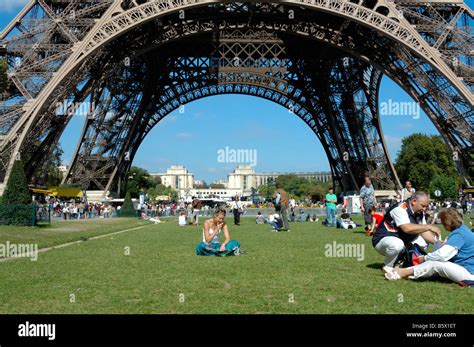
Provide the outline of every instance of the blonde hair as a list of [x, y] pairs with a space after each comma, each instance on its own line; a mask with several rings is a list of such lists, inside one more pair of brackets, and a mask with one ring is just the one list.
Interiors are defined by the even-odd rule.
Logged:
[[438, 215], [438, 216], [441, 220], [442, 223], [446, 229], [446, 230], [451, 231], [456, 229], [460, 227], [463, 223], [462, 215], [454, 208], [448, 208], [441, 210], [441, 211]]

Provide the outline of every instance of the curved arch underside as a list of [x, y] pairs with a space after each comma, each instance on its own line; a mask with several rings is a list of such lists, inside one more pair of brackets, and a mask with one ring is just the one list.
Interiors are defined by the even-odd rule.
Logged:
[[[8, 174], [8, 159], [19, 150], [27, 160], [27, 174], [32, 179], [38, 178], [38, 170], [58, 140], [75, 108], [84, 101], [90, 101], [89, 114], [71, 166], [66, 179], [67, 183], [79, 183], [85, 188], [116, 190], [119, 178], [124, 179], [135, 154], [144, 138], [161, 119], [181, 105], [206, 96], [233, 93], [259, 96], [288, 108], [311, 128], [325, 148], [335, 180], [347, 191], [358, 189], [363, 172], [371, 172], [379, 189], [397, 188], [399, 183], [385, 146], [378, 116], [378, 89], [383, 72], [407, 91], [420, 105], [436, 126], [451, 149], [459, 153], [458, 169], [467, 183], [469, 179], [465, 169], [471, 167], [473, 113], [471, 101], [462, 96], [458, 86], [422, 57], [428, 52], [425, 43], [419, 55], [402, 43], [383, 35], [366, 25], [324, 12], [312, 12], [300, 7], [291, 7], [293, 18], [288, 17], [288, 9], [281, 5], [246, 3], [234, 5], [214, 3], [187, 9], [183, 19], [181, 12], [174, 12], [123, 31], [122, 35], [97, 49], [67, 73], [67, 83], [59, 83], [31, 112], [37, 116], [32, 119], [24, 116], [10, 122], [6, 132], [8, 137], [14, 131], [19, 139], [1, 143], [4, 172]], [[69, 102], [68, 109], [58, 112], [54, 105], [65, 99]], [[99, 42], [93, 38], [88, 47], [92, 49]]]

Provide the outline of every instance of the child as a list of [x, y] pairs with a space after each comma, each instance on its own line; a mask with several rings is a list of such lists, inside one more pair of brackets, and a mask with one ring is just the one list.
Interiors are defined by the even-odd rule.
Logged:
[[366, 236], [371, 236], [374, 234], [375, 230], [382, 221], [384, 217], [384, 213], [380, 212], [377, 212], [375, 206], [371, 206], [370, 213], [372, 217], [372, 221], [371, 225], [366, 227]]
[[262, 215], [260, 211], [259, 211], [257, 216], [256, 219], [256, 224], [263, 224], [265, 223], [265, 219], [263, 215]]
[[185, 226], [186, 224], [186, 215], [184, 211], [185, 210], [182, 210], [179, 212], [178, 223], [180, 227], [182, 226]]

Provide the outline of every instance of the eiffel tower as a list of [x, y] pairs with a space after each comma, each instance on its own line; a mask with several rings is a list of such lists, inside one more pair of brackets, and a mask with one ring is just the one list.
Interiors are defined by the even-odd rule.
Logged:
[[121, 180], [125, 180], [138, 148], [151, 129], [173, 111], [194, 100], [214, 95], [231, 94], [252, 95], [278, 103], [303, 120], [313, 131], [323, 146], [329, 161], [333, 178], [345, 191], [359, 190], [364, 172], [370, 173], [377, 189], [395, 189], [401, 186], [390, 158], [380, 124], [378, 96], [381, 79], [384, 75], [393, 80], [417, 102], [433, 123], [450, 149], [464, 184], [470, 185], [469, 169], [473, 167], [473, 59], [474, 51], [472, 29], [473, 12], [463, 1], [421, 0], [298, 0], [276, 1], [160, 0], [31, 0], [0, 34], [0, 54], [8, 63], [8, 85], [0, 101], [0, 184], [4, 186], [15, 160], [22, 158], [28, 179], [33, 181], [44, 174], [42, 167], [74, 114], [85, 106], [85, 120], [78, 144], [63, 183], [80, 184], [83, 189], [116, 191]]

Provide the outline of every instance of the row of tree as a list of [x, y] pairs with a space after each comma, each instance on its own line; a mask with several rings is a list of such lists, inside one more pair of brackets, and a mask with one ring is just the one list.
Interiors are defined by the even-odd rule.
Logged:
[[172, 199], [178, 199], [178, 192], [172, 188], [162, 184], [160, 177], [152, 177], [147, 170], [134, 166], [132, 166], [128, 174], [128, 177], [126, 187], [124, 183], [121, 188], [121, 192], [129, 192], [132, 198], [138, 198], [139, 194], [142, 192], [146, 193], [152, 200], [159, 196], [168, 196]]
[[454, 160], [458, 159], [457, 154], [449, 151], [448, 147], [443, 141], [441, 137], [436, 135], [428, 135], [417, 133], [404, 138], [395, 163], [395, 167], [402, 184], [408, 180], [412, 182], [413, 186], [418, 190], [428, 192], [435, 198], [434, 192], [438, 189], [441, 193], [439, 199], [454, 198], [458, 197], [458, 190], [461, 185], [461, 181]]
[[320, 200], [328, 191], [329, 186], [331, 186], [333, 182], [323, 182], [312, 179], [301, 178], [294, 174], [289, 174], [287, 175], [279, 175], [276, 180], [272, 180], [266, 184], [258, 187], [258, 192], [259, 196], [269, 200], [275, 191], [277, 184], [280, 184], [284, 190], [288, 193], [290, 197], [297, 199], [307, 198], [316, 201]]

